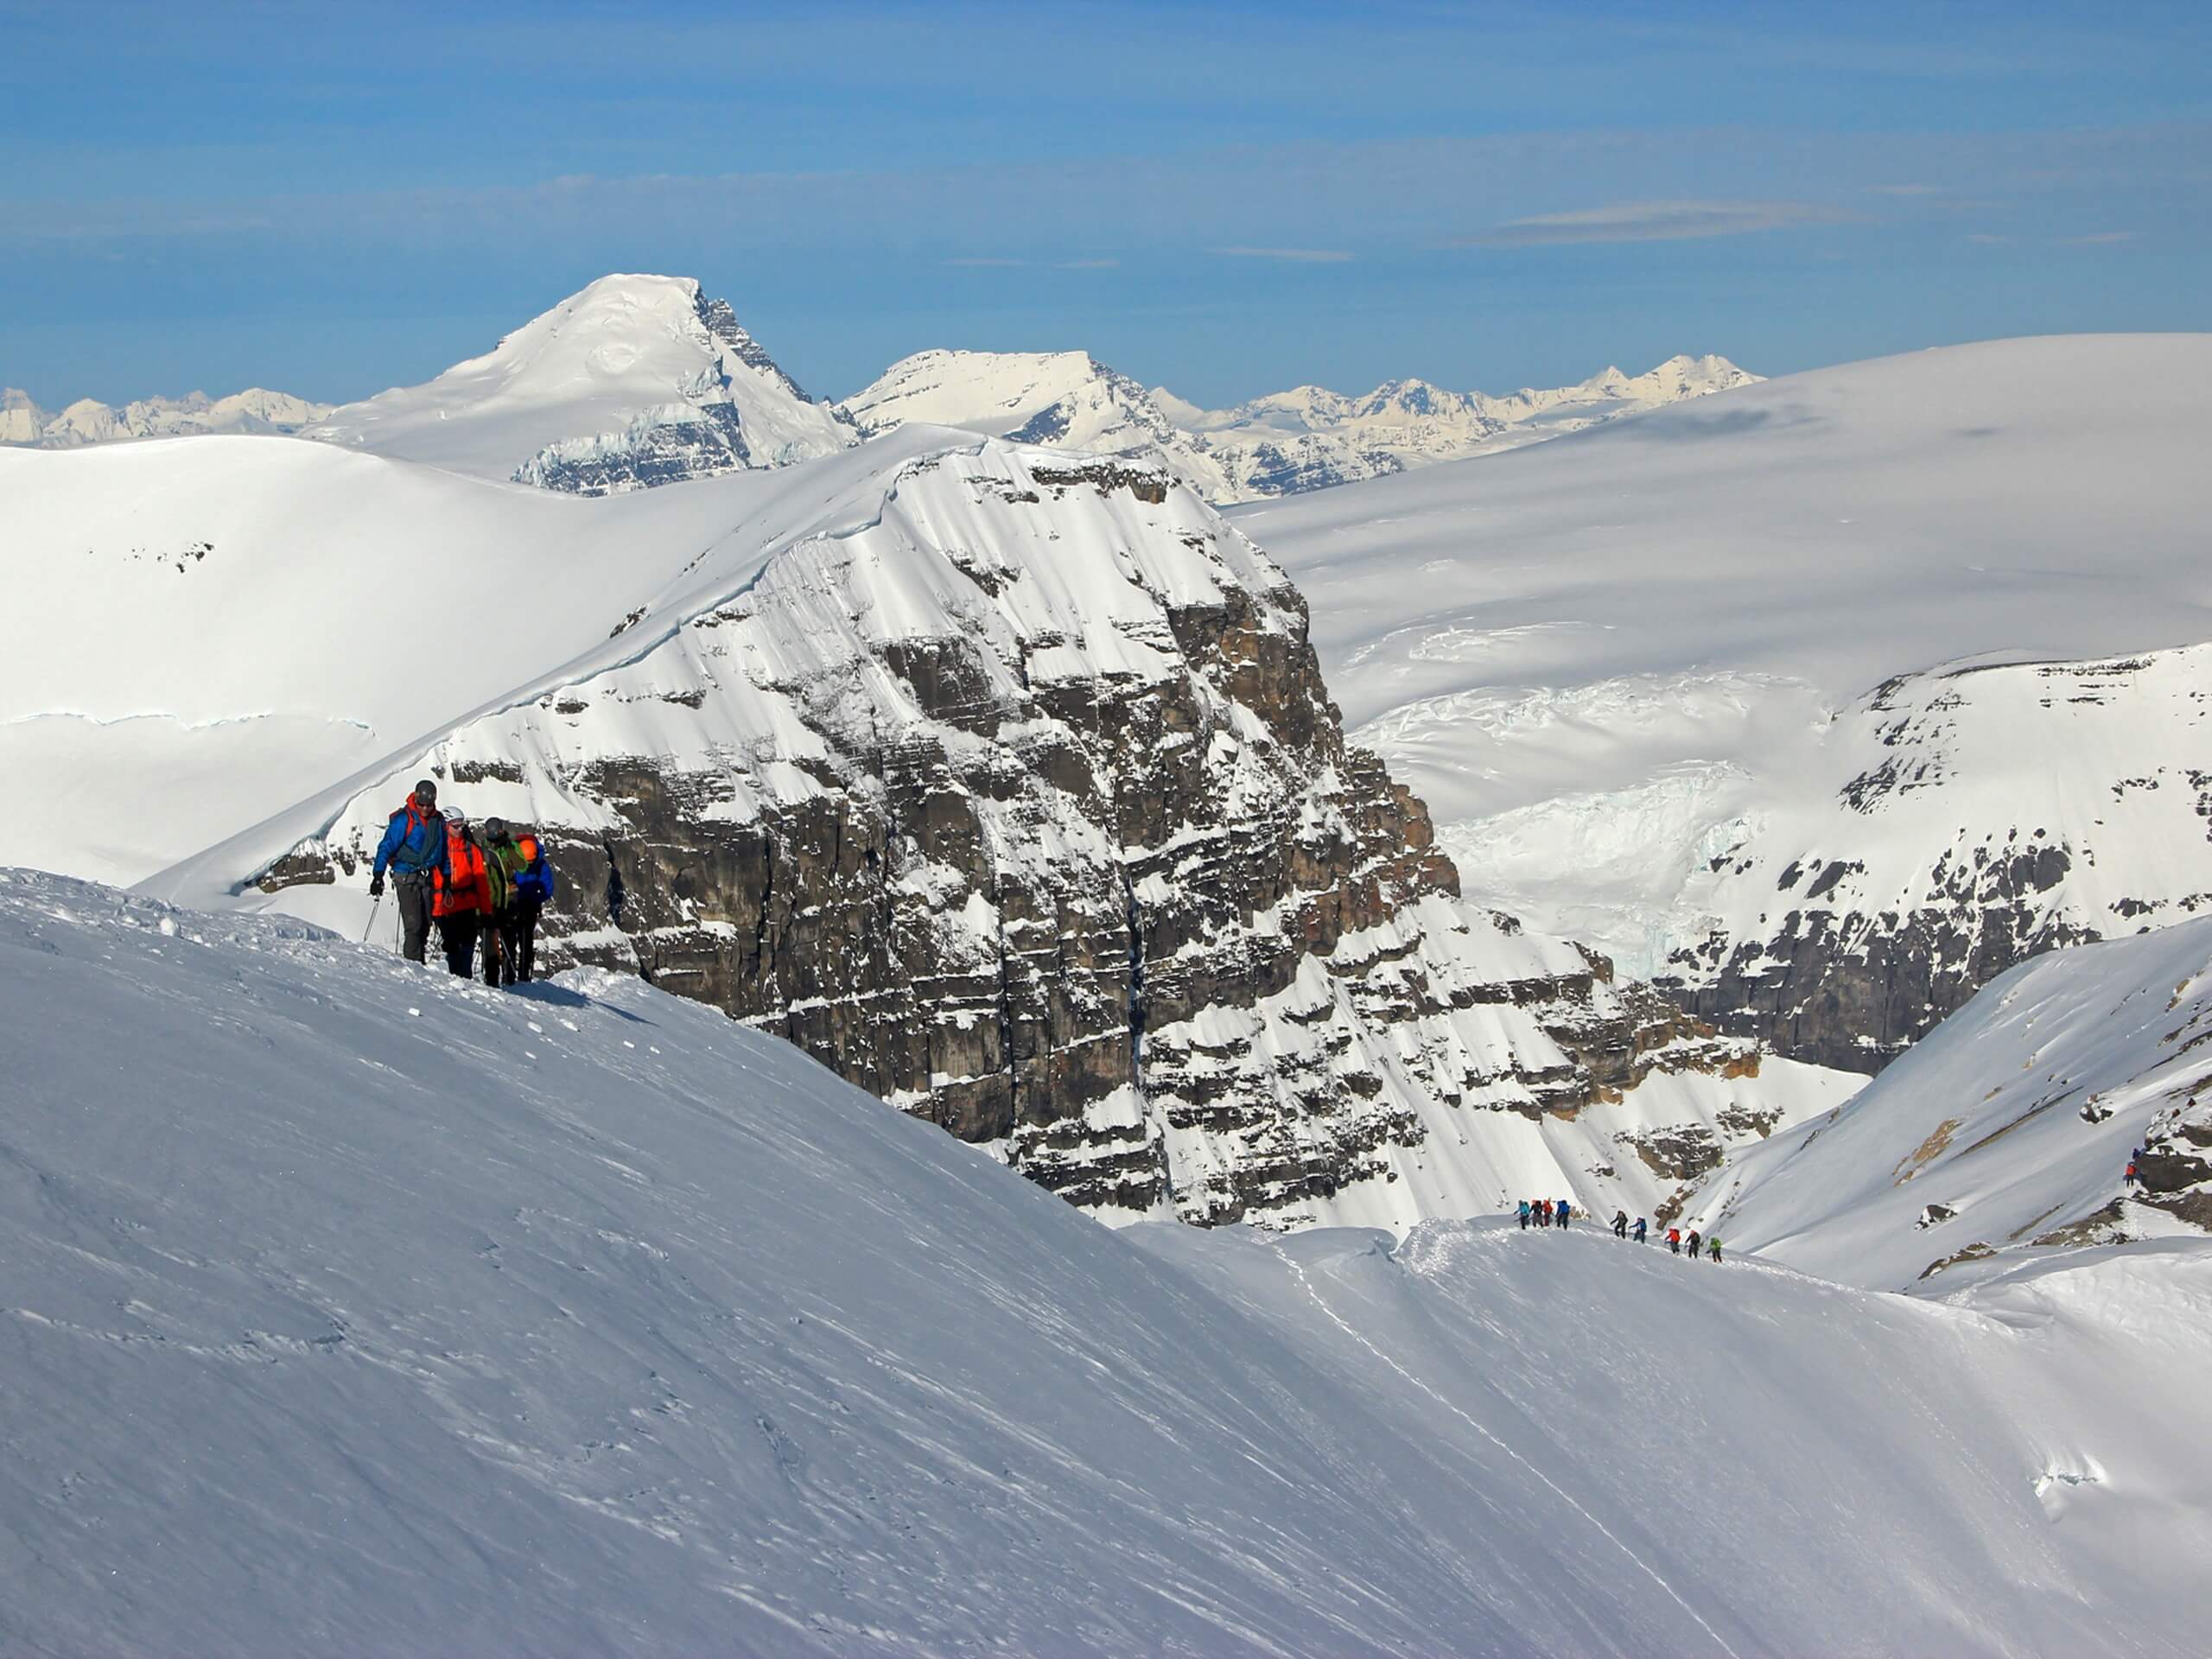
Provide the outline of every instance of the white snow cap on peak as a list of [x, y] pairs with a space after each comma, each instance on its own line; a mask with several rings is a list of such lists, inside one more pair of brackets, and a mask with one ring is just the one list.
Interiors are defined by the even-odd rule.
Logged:
[[619, 272], [599, 278], [505, 336], [491, 352], [458, 364], [424, 385], [395, 389], [334, 411], [306, 435], [489, 479], [516, 479], [586, 494], [611, 493], [731, 471], [781, 466], [849, 448], [858, 437], [838, 413], [813, 401], [739, 322], [728, 303], [705, 295], [696, 278]]

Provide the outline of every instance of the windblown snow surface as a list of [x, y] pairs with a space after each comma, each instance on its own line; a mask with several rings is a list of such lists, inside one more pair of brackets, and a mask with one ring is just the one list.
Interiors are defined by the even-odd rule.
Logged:
[[[2212, 1144], [2212, 917], [2137, 937], [2059, 950], [2023, 963], [1986, 987], [1845, 1105], [1751, 1147], [1708, 1179], [1683, 1211], [1734, 1244], [1845, 1282], [1878, 1287], [1952, 1287], [2113, 1236], [2202, 1236], [2173, 1211], [2203, 1211], [2203, 1147]], [[2123, 1177], [2136, 1148], [2164, 1141], [2183, 1154], [2164, 1193], [2126, 1188]]]
[[[2101, 658], [2212, 640], [2212, 475], [2201, 462], [2212, 428], [2212, 335], [2060, 337], [1948, 348], [1780, 378], [1633, 416], [1533, 448], [1236, 511], [1234, 520], [1276, 556], [1309, 599], [1316, 646], [1350, 730], [1432, 805], [1442, 843], [1473, 880], [1534, 925], [1594, 943], [1631, 973], [1649, 976], [1716, 925], [1731, 939], [1757, 938], [1780, 870], [1815, 856], [1866, 864], [1851, 899], [1870, 912], [1923, 888], [1955, 832], [1979, 845], [2018, 826], [2037, 757], [2073, 744], [2102, 747], [2082, 709], [1970, 685], [1937, 807], [1944, 840], [1929, 844], [1925, 823], [1846, 814], [1835, 806], [1896, 715], [1875, 704], [1885, 681], [1950, 664]], [[2175, 789], [2126, 807], [2139, 821], [2094, 838], [2100, 864], [2173, 873], [2194, 805]], [[2163, 748], [2177, 786], [2196, 702], [2149, 685], [2132, 709], [2136, 748]], [[1751, 867], [1745, 882], [1689, 885], [1732, 852]], [[2119, 764], [2094, 792], [2136, 775]], [[2183, 898], [2201, 880], [2143, 898]]]
[[793, 1652], [2192, 1654], [2212, 1609], [2212, 1449], [2190, 1428], [2212, 1332], [2212, 1254], [2177, 1241], [2083, 1251], [1939, 1302], [1849, 1290], [1757, 1262], [1694, 1265], [1588, 1231], [1520, 1234], [1486, 1222], [1271, 1238], [1163, 1228], [1110, 1234], [936, 1130], [861, 1096], [787, 1048], [635, 981], [594, 975], [499, 995], [275, 918], [201, 916], [56, 876], [0, 872], [0, 1071], [10, 1087], [0, 1148], [0, 1647], [47, 1653]]

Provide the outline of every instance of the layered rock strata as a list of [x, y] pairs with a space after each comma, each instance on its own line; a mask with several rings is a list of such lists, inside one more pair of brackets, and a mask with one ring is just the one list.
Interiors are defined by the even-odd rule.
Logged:
[[[772, 550], [742, 588], [680, 619], [631, 618], [646, 642], [629, 661], [461, 726], [423, 760], [465, 807], [542, 825], [562, 880], [543, 956], [632, 969], [793, 1041], [859, 1085], [998, 1154], [1085, 1207], [1211, 1221], [1315, 1215], [1351, 1188], [1493, 1192], [1519, 1171], [1469, 1141], [1472, 1114], [1514, 1115], [1530, 1125], [1571, 1121], [1663, 1073], [1712, 1078], [1716, 1111], [1756, 1084], [1757, 1057], [1641, 988], [1616, 986], [1603, 960], [1464, 901], [1421, 804], [1344, 739], [1309, 644], [1303, 601], [1259, 550], [1160, 470], [982, 442], [903, 465], [870, 513]], [[267, 880], [355, 878], [389, 803], [373, 791]]]
[[1878, 1071], [2007, 968], [2045, 950], [2183, 921], [2212, 906], [2212, 769], [2201, 759], [2212, 723], [2212, 647], [2193, 647], [2125, 658], [1978, 665], [1897, 677], [1841, 715], [1829, 741], [1842, 779], [1827, 798], [1801, 804], [1784, 797], [1749, 822], [1686, 889], [1684, 910], [1709, 918], [1703, 935], [1675, 952], [1659, 982], [1695, 1015], [1789, 1055], [1832, 1067]]

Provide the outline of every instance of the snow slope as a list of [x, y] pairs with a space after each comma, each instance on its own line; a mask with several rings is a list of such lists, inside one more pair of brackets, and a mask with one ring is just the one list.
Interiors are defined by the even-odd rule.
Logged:
[[[2145, 935], [2058, 951], [2022, 964], [1993, 982], [1842, 1108], [1758, 1145], [1707, 1181], [1685, 1210], [1732, 1243], [1821, 1275], [1881, 1288], [1908, 1288], [1933, 1277], [1936, 1289], [2102, 1240], [2162, 1236], [2212, 1224], [2212, 917]], [[2146, 1148], [2145, 1188], [2127, 1189], [2123, 1177], [2136, 1148]]]
[[[2212, 567], [2204, 559], [2212, 486], [2198, 460], [2212, 430], [2212, 336], [2054, 337], [1949, 348], [1791, 376], [1613, 423], [1549, 444], [1234, 513], [1308, 594], [1325, 669], [1357, 739], [1373, 746], [1436, 811], [1441, 842], [1503, 903], [1540, 926], [1592, 940], [1632, 972], [1656, 970], [1676, 948], [1706, 937], [1691, 879], [1780, 811], [1814, 811], [1854, 776], [1862, 723], [1836, 717], [1892, 677], [1966, 660], [2088, 658], [2212, 640]], [[2016, 828], [2005, 777], [1990, 777], [1950, 826]], [[1943, 849], [1913, 846], [1904, 855], [1925, 868]], [[2100, 862], [2121, 861], [2126, 849], [2106, 839]]]
[[553, 1651], [1506, 1653], [2189, 1653], [2200, 1644], [2212, 1455], [2185, 1424], [2212, 1325], [2212, 1260], [2200, 1245], [2126, 1246], [1936, 1305], [1844, 1290], [1759, 1264], [1694, 1267], [1604, 1238], [1440, 1223], [1393, 1252], [1375, 1235], [1109, 1234], [943, 1135], [861, 1096], [786, 1048], [634, 981], [587, 974], [517, 995], [462, 986], [277, 919], [200, 916], [53, 876], [0, 873], [0, 1070], [15, 1082], [0, 1166], [0, 1306], [10, 1385], [0, 1396], [0, 1645], [29, 1652]]
[[580, 653], [601, 651], [690, 565], [715, 550], [730, 568], [867, 494], [868, 481], [950, 439], [919, 433], [803, 475], [790, 469], [704, 480], [696, 490], [649, 492], [588, 502], [321, 445], [273, 439], [202, 439], [51, 453], [0, 451], [0, 550], [14, 602], [0, 613], [0, 759], [51, 785], [20, 800], [0, 827], [0, 858], [133, 882], [324, 788], [489, 701], [522, 691]]
[[491, 353], [460, 363], [423, 386], [396, 388], [334, 410], [303, 435], [391, 457], [418, 460], [477, 478], [522, 480], [591, 496], [744, 469], [772, 467], [832, 453], [858, 440], [831, 409], [810, 400], [738, 323], [727, 303], [703, 296], [696, 279], [619, 273], [601, 278], [506, 336]]

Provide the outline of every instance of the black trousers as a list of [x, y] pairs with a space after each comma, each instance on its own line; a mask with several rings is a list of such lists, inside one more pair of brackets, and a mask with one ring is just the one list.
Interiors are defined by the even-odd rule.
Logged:
[[448, 967], [452, 975], [463, 977], [473, 977], [475, 949], [480, 930], [480, 919], [476, 912], [470, 911], [452, 913], [437, 918]]
[[426, 962], [427, 941], [432, 918], [432, 895], [429, 878], [421, 875], [398, 875], [395, 882], [395, 899], [402, 925], [404, 957], [418, 963]]
[[502, 982], [505, 983], [528, 982], [533, 978], [535, 936], [541, 908], [538, 904], [515, 902], [502, 917], [499, 926], [502, 943]]

